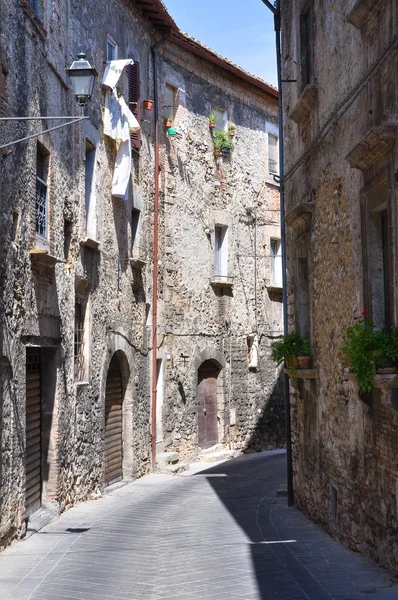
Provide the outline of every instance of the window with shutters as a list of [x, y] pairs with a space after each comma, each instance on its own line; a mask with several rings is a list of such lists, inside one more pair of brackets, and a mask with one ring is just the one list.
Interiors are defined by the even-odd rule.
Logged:
[[[131, 111], [134, 115], [140, 124], [140, 65], [137, 61], [133, 64], [128, 66], [128, 83], [129, 91], [128, 89], [129, 100], [128, 104]], [[141, 131], [139, 131], [131, 134], [131, 145], [134, 150], [139, 150], [141, 146]]]
[[48, 172], [49, 154], [43, 146], [39, 143], [37, 144], [36, 167], [36, 235], [42, 238], [48, 238]]

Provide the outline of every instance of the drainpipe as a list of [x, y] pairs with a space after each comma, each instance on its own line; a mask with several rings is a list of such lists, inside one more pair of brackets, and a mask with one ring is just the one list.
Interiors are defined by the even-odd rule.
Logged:
[[152, 389], [151, 412], [151, 458], [152, 470], [156, 471], [156, 420], [157, 398], [157, 350], [158, 304], [157, 300], [158, 288], [158, 265], [159, 259], [158, 255], [159, 239], [159, 132], [159, 99], [158, 76], [158, 48], [164, 44], [172, 33], [169, 33], [152, 47], [154, 83], [155, 138], [154, 203], [153, 262], [153, 291], [152, 314]]
[[[281, 0], [275, 0], [275, 7], [267, 0], [261, 0], [273, 12], [275, 30], [278, 85], [279, 95], [278, 115], [279, 121], [279, 138], [280, 206], [281, 234], [282, 264], [283, 306], [283, 312], [284, 334], [288, 334], [288, 326], [286, 261], [285, 223], [284, 188], [284, 148], [283, 125], [283, 102], [282, 87], [281, 64]], [[287, 482], [288, 504], [291, 507], [294, 503], [293, 475], [292, 462], [291, 431], [291, 413], [289, 389], [289, 377], [284, 372], [283, 376], [285, 405], [286, 450], [287, 452]]]

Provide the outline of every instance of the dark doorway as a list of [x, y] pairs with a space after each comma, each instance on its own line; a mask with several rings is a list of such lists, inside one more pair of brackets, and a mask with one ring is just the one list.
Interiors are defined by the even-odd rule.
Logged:
[[203, 363], [198, 370], [198, 385], [197, 392], [198, 414], [198, 444], [200, 448], [204, 449], [212, 446], [218, 443], [217, 401], [217, 380], [220, 372], [220, 368], [210, 360]]
[[41, 411], [41, 370], [40, 349], [35, 347], [26, 349], [26, 436], [25, 469], [26, 478], [25, 497], [26, 517], [28, 517], [41, 507], [42, 483], [42, 434]]
[[123, 414], [122, 410], [123, 400], [123, 395], [122, 374], [118, 358], [115, 354], [111, 361], [108, 372], [106, 384], [105, 407], [105, 484], [109, 485], [121, 480], [123, 475]]

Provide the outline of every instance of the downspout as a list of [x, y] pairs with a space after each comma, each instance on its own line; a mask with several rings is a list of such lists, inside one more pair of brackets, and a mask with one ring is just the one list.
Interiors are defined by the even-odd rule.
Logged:
[[152, 47], [154, 83], [154, 103], [155, 125], [155, 156], [154, 179], [154, 215], [153, 248], [153, 272], [152, 327], [152, 385], [151, 408], [151, 459], [152, 471], [156, 471], [156, 429], [157, 391], [157, 352], [158, 304], [157, 300], [158, 290], [159, 234], [159, 167], [160, 163], [159, 156], [159, 99], [158, 76], [158, 48], [164, 44], [171, 34], [169, 33]]
[[[261, 0], [272, 12], [274, 16], [274, 22], [276, 42], [277, 74], [278, 79], [279, 101], [278, 107], [279, 129], [279, 156], [280, 190], [280, 208], [282, 263], [283, 308], [283, 313], [284, 335], [288, 333], [287, 287], [286, 264], [285, 216], [284, 195], [284, 161], [283, 100], [281, 66], [281, 0], [275, 0], [275, 7], [267, 0]], [[286, 445], [287, 457], [287, 482], [288, 504], [291, 507], [294, 503], [291, 432], [291, 413], [289, 389], [289, 378], [287, 374], [283, 373], [285, 408]]]

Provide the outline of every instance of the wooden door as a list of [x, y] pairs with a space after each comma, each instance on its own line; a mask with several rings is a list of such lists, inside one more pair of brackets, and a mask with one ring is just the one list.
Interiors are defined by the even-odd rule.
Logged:
[[218, 367], [210, 361], [205, 361], [198, 370], [198, 387], [197, 391], [198, 413], [198, 446], [203, 449], [210, 447], [218, 443], [217, 403], [217, 379], [220, 371]]
[[114, 354], [108, 372], [106, 386], [105, 409], [105, 481], [106, 485], [114, 483], [122, 479], [123, 471], [122, 467], [123, 455], [123, 418], [122, 413], [123, 393], [121, 372], [119, 362]]
[[27, 348], [26, 353], [26, 443], [25, 466], [26, 481], [25, 496], [26, 516], [30, 516], [34, 512], [41, 507], [42, 479], [42, 452], [41, 445], [42, 441], [41, 436], [41, 384], [40, 361], [40, 348]]

